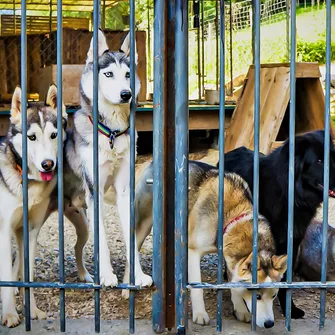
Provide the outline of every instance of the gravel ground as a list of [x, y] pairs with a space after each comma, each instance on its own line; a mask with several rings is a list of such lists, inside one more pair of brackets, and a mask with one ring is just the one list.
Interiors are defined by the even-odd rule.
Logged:
[[[38, 252], [36, 262], [35, 281], [58, 281], [58, 228], [57, 214], [53, 214], [48, 220], [43, 227], [39, 236]], [[125, 264], [125, 250], [119, 225], [115, 207], [108, 207], [105, 212], [105, 222], [114, 270], [121, 283]], [[86, 290], [67, 290], [66, 295], [66, 314], [68, 318], [92, 317], [94, 313], [94, 305], [93, 292]], [[116, 290], [101, 290], [101, 317], [106, 320], [117, 319], [123, 319], [128, 317], [128, 301], [121, 299], [121, 292]], [[76, 238], [75, 231], [72, 225], [66, 220], [65, 225], [65, 259], [66, 281], [71, 282], [77, 282], [77, 271], [74, 256], [74, 245]], [[319, 312], [319, 290], [296, 290], [294, 294], [297, 305], [305, 310], [307, 319], [317, 319]], [[36, 289], [37, 306], [48, 313], [48, 318], [52, 320], [59, 317], [59, 301], [58, 290], [46, 289]], [[151, 289], [136, 294], [136, 317], [142, 319], [151, 319]], [[217, 259], [215, 255], [205, 256], [202, 265], [203, 280], [209, 282], [215, 282], [216, 275]], [[152, 267], [152, 236], [150, 235], [141, 251], [141, 262], [145, 272], [151, 275]], [[216, 165], [218, 154], [216, 150], [209, 150], [191, 154], [189, 159], [195, 159]], [[207, 309], [211, 318], [215, 318], [216, 298], [215, 292], [211, 290], [205, 290], [205, 300]], [[93, 274], [93, 235], [92, 233], [86, 248], [86, 263], [89, 271]], [[224, 290], [223, 307], [223, 316], [228, 319], [232, 319], [232, 306], [229, 292]], [[327, 318], [334, 318], [335, 306], [335, 296], [327, 293]], [[330, 201], [330, 222], [335, 222], [335, 202]], [[151, 158], [151, 155], [139, 156], [138, 162], [141, 163]], [[277, 318], [281, 319], [280, 309], [276, 307]]]

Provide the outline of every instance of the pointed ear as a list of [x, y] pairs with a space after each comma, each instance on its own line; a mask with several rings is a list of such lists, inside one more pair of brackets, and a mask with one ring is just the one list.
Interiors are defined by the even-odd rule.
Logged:
[[252, 261], [252, 257], [253, 253], [249, 253], [251, 254], [243, 260], [241, 262], [238, 266], [238, 276], [240, 279], [240, 281], [247, 281], [251, 280]]
[[[120, 51], [126, 54], [127, 57], [130, 57], [130, 31], [126, 36], [120, 48]], [[138, 62], [138, 55], [137, 51], [136, 38], [135, 39], [135, 63], [137, 66]], [[135, 35], [136, 37], [136, 34]]]
[[[51, 84], [50, 86], [47, 94], [45, 103], [54, 109], [57, 109], [57, 87], [55, 84]], [[62, 107], [62, 116], [66, 118], [67, 118], [66, 108], [63, 102]], [[58, 112], [56, 111], [55, 111], [56, 113]]]
[[273, 268], [281, 274], [283, 274], [286, 272], [287, 268], [287, 255], [283, 255], [279, 256], [273, 255], [271, 259], [272, 260]]
[[14, 117], [21, 113], [21, 100], [22, 92], [20, 87], [18, 85], [15, 89], [15, 90], [12, 97], [11, 112], [11, 116]]
[[57, 108], [57, 86], [55, 84], [51, 84], [48, 90], [46, 98], [46, 104], [55, 109]]
[[[107, 43], [106, 38], [103, 32], [99, 28], [98, 33], [98, 57], [100, 57], [105, 51], [109, 50]], [[93, 36], [90, 43], [90, 47], [88, 51], [87, 56], [86, 64], [93, 62]]]

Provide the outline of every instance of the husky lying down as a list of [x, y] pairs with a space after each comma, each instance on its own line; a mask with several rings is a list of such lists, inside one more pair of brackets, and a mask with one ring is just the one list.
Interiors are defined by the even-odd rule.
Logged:
[[[205, 254], [217, 252], [218, 200], [218, 193], [219, 183], [218, 170], [212, 166], [200, 162], [189, 161], [189, 216], [188, 239], [188, 276], [189, 282], [201, 282], [200, 261]], [[224, 255], [227, 268], [228, 280], [232, 282], [250, 282], [252, 278], [252, 245], [253, 223], [251, 193], [245, 181], [236, 174], [226, 174], [224, 184], [225, 199], [224, 208]], [[261, 214], [258, 218], [259, 225], [258, 254], [258, 282], [279, 282], [286, 270], [287, 255], [277, 256], [275, 252], [275, 246], [268, 222]], [[152, 225], [152, 187], [145, 182], [152, 178], [153, 170], [152, 163], [141, 165], [137, 171], [136, 197], [137, 219], [136, 233], [138, 246], [140, 250], [146, 236], [150, 233]], [[273, 301], [277, 295], [278, 289], [259, 289], [257, 293], [257, 323], [259, 327], [271, 328], [274, 324]], [[243, 288], [231, 289], [231, 296], [234, 307], [234, 314], [240, 321], [251, 322], [251, 308], [252, 292]], [[202, 289], [191, 289], [191, 294], [193, 321], [198, 324], [209, 324], [209, 317], [205, 309]]]
[[[63, 117], [63, 130], [57, 130], [57, 89], [55, 85], [50, 85], [45, 103], [29, 103], [27, 109], [28, 163], [28, 189], [29, 233], [29, 248], [30, 280], [33, 281], [35, 259], [37, 246], [37, 238], [41, 227], [51, 213], [57, 209], [57, 136], [59, 131], [63, 131], [63, 139], [66, 140], [66, 121]], [[22, 130], [21, 107], [21, 90], [18, 86], [13, 94], [11, 110], [11, 124], [6, 140], [0, 147], [0, 192], [1, 196], [0, 217], [0, 254], [2, 258], [0, 265], [0, 281], [22, 280], [24, 268], [23, 259], [23, 235], [22, 170]], [[65, 159], [64, 164], [65, 186], [64, 191], [65, 205], [64, 214], [75, 226], [78, 238], [75, 248], [76, 259], [80, 280], [93, 281], [85, 266], [83, 260], [83, 250], [88, 238], [88, 227], [86, 217], [83, 208], [74, 208], [73, 203], [79, 204], [81, 195], [77, 191], [81, 181], [75, 177], [69, 168]], [[2, 311], [2, 323], [12, 328], [20, 323], [19, 317], [16, 310], [14, 293], [15, 289], [11, 287], [1, 287]], [[46, 314], [37, 308], [33, 290], [31, 288], [31, 318], [36, 319], [46, 319]], [[19, 250], [16, 257], [13, 272], [12, 265], [12, 250], [11, 239], [13, 232], [16, 238]]]

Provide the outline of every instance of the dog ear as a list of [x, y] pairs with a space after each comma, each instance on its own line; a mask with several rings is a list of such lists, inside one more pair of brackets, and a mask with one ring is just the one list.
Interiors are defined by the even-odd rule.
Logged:
[[[129, 32], [124, 39], [120, 48], [120, 52], [121, 52], [125, 53], [127, 57], [130, 57], [130, 32]], [[135, 39], [135, 63], [137, 66], [138, 62], [138, 55], [137, 51], [136, 38]]]
[[251, 280], [252, 262], [252, 257], [253, 253], [251, 252], [249, 256], [245, 258], [241, 262], [238, 266], [238, 273], [239, 281], [249, 281]]
[[[45, 104], [49, 106], [54, 109], [57, 109], [57, 95], [58, 89], [56, 85], [55, 84], [51, 84], [47, 93]], [[64, 103], [62, 103], [62, 114], [63, 118], [67, 118], [66, 108]], [[56, 112], [57, 114], [57, 111]]]
[[[100, 28], [98, 31], [98, 57], [100, 57], [104, 52], [109, 50], [108, 44], [107, 43], [106, 38], [104, 34]], [[90, 47], [87, 54], [86, 64], [94, 62], [93, 61], [93, 35], [90, 43]]]
[[282, 275], [286, 272], [287, 268], [287, 255], [280, 255], [282, 256], [273, 255], [271, 259], [272, 261], [273, 268], [277, 271]]
[[12, 97], [11, 110], [11, 116], [15, 118], [15, 117], [21, 113], [21, 106], [22, 100], [21, 102], [22, 93], [21, 89], [18, 85], [15, 89], [15, 90]]
[[51, 84], [48, 90], [46, 98], [45, 103], [54, 109], [58, 108], [57, 107], [57, 86], [55, 84]]

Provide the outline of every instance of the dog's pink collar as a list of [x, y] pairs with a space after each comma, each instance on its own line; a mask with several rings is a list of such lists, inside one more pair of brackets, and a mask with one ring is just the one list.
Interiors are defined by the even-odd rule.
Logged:
[[223, 234], [224, 234], [230, 230], [233, 226], [235, 224], [239, 222], [243, 219], [245, 219], [242, 221], [246, 221], [246, 217], [248, 217], [248, 219], [251, 219], [253, 217], [252, 214], [248, 213], [243, 213], [241, 214], [233, 219], [234, 220], [230, 220], [224, 228], [223, 230]]

